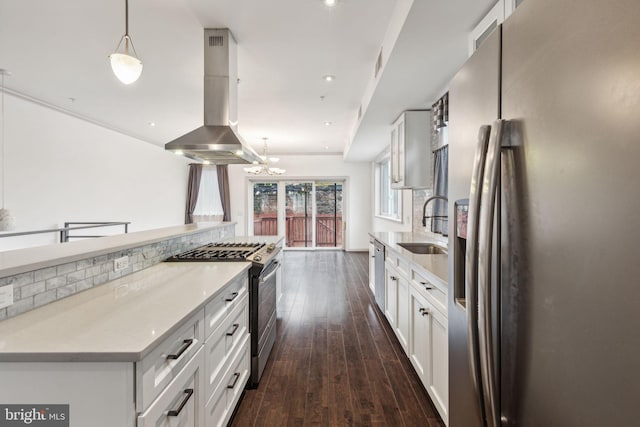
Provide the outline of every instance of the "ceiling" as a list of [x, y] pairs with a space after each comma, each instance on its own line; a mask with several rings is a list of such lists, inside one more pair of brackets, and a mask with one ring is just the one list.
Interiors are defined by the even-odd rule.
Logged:
[[[404, 109], [429, 106], [466, 56], [466, 35], [495, 0], [357, 0], [339, 0], [335, 8], [327, 8], [321, 0], [131, 0], [129, 6], [129, 32], [145, 68], [139, 81], [127, 87], [111, 74], [108, 58], [124, 32], [124, 1], [84, 0], [0, 0], [0, 67], [13, 72], [4, 82], [9, 91], [160, 146], [203, 124], [203, 28], [230, 28], [238, 44], [239, 95], [239, 132], [250, 145], [261, 152], [262, 138], [268, 136], [270, 153], [291, 154], [342, 153], [350, 161], [370, 160], [388, 142], [386, 126]], [[392, 36], [398, 40], [379, 80], [373, 79], [373, 68], [381, 45]], [[398, 9], [413, 4], [404, 25], [394, 30], [389, 22]], [[356, 114], [367, 91], [374, 90], [360, 123]], [[321, 78], [328, 73], [337, 77], [331, 84]]]

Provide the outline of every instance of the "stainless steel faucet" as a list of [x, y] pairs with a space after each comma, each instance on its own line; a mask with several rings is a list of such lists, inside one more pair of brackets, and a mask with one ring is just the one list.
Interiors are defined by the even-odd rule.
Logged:
[[422, 223], [423, 227], [426, 227], [426, 222], [427, 218], [448, 218], [448, 215], [443, 216], [439, 215], [426, 216], [426, 208], [429, 203], [433, 200], [438, 199], [446, 201], [448, 204], [448, 200], [445, 196], [441, 196], [437, 195], [431, 197], [426, 200], [423, 206], [423, 214]]

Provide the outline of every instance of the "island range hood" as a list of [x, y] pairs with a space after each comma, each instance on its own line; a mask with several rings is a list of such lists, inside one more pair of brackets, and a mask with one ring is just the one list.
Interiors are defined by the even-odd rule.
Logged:
[[213, 164], [233, 164], [262, 163], [262, 158], [250, 147], [244, 143], [237, 131], [237, 46], [229, 29], [204, 29], [204, 125], [166, 144], [165, 149], [190, 158]]

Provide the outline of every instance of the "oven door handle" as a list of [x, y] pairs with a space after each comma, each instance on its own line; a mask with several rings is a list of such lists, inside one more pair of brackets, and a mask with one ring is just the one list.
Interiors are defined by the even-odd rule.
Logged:
[[271, 267], [269, 272], [264, 271], [259, 277], [259, 282], [263, 283], [270, 279], [272, 276], [276, 274], [278, 269], [282, 266], [281, 265], [278, 260], [276, 260], [271, 264], [275, 267]]

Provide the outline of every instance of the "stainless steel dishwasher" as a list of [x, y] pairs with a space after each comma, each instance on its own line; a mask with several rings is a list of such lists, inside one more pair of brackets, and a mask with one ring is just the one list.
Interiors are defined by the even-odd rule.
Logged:
[[374, 241], [375, 251], [375, 299], [377, 304], [384, 314], [385, 311], [385, 248], [383, 244], [376, 240]]

